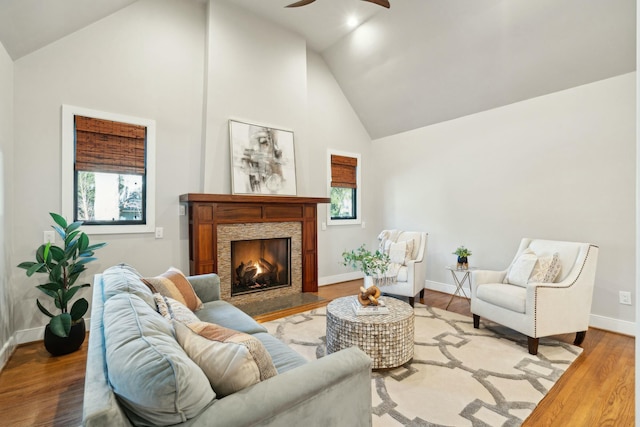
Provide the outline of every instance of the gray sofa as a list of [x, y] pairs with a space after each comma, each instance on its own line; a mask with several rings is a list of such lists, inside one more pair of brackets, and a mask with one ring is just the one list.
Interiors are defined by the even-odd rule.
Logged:
[[[275, 376], [222, 398], [214, 398], [195, 414], [175, 424], [183, 426], [291, 426], [304, 424], [308, 426], [371, 426], [371, 361], [367, 355], [355, 347], [332, 354], [315, 361], [308, 362], [297, 353], [268, 333], [264, 327], [230, 304], [220, 299], [219, 277], [215, 274], [187, 277], [205, 306], [195, 314], [202, 320], [251, 334], [262, 342], [269, 353], [278, 372]], [[114, 339], [119, 339], [118, 324], [127, 325], [127, 316], [144, 315], [153, 322], [172, 327], [170, 322], [151, 309], [150, 291], [145, 290], [136, 271], [125, 265], [117, 265], [95, 276], [90, 324], [90, 330], [83, 410], [83, 426], [110, 426], [155, 425], [157, 421], [142, 419], [131, 410], [126, 399], [116, 396], [113, 384], [124, 380], [134, 387], [142, 387], [143, 394], [153, 392], [146, 387], [153, 387], [153, 380], [143, 384], [135, 378], [139, 372], [154, 369], [147, 365], [126, 371], [125, 378], [114, 378], [115, 363], [110, 371], [107, 361], [135, 365], [138, 353], [123, 356], [120, 352], [115, 360], [112, 348]], [[124, 315], [110, 312], [118, 304], [134, 311]], [[188, 383], [184, 394], [202, 394], [194, 379], [193, 390]], [[146, 332], [139, 335], [143, 342], [147, 339]]]

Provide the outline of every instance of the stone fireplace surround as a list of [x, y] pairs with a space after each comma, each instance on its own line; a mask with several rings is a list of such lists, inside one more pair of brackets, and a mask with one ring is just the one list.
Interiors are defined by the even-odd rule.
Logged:
[[[317, 292], [318, 286], [317, 257], [317, 203], [331, 203], [329, 198], [286, 196], [259, 196], [189, 193], [180, 196], [180, 202], [188, 205], [189, 257], [191, 275], [217, 273], [221, 280], [221, 298], [235, 304], [239, 304], [282, 296], [289, 293]], [[230, 234], [239, 233], [242, 239], [251, 238], [292, 237], [291, 273], [292, 287], [278, 288], [250, 294], [231, 296], [230, 241], [239, 237]], [[224, 233], [221, 239], [220, 232]]]
[[[223, 298], [233, 303], [248, 303], [270, 298], [302, 293], [302, 267], [301, 246], [302, 238], [300, 222], [283, 222], [281, 223], [257, 223], [235, 224], [222, 224], [217, 227], [217, 245], [218, 273], [221, 284], [221, 293]], [[290, 265], [291, 277], [291, 286], [268, 289], [253, 293], [231, 296], [231, 285], [233, 278], [231, 260], [231, 241], [238, 240], [270, 239], [273, 238], [291, 238], [291, 261]]]

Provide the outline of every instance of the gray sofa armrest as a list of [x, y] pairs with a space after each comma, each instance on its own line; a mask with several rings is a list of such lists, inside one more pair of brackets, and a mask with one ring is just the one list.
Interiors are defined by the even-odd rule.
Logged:
[[[371, 426], [372, 395], [371, 390], [371, 359], [356, 346], [326, 356], [276, 376], [217, 401], [195, 419], [192, 426], [293, 426], [303, 424], [305, 420], [316, 426], [336, 426], [341, 425], [353, 427]], [[261, 404], [266, 398], [269, 404]]]
[[213, 273], [193, 276], [187, 276], [187, 278], [193, 287], [198, 296], [203, 302], [207, 302], [216, 300], [220, 300], [220, 280], [217, 274]]

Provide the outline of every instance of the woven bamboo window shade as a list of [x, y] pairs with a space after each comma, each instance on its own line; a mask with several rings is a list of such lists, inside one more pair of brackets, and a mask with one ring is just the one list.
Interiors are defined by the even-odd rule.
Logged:
[[356, 167], [357, 169], [357, 159], [355, 158], [337, 155], [331, 155], [331, 187], [353, 188], [357, 188]]
[[80, 116], [76, 115], [75, 120], [76, 141], [75, 150], [75, 169], [83, 171], [145, 175], [145, 155], [146, 127], [138, 125]]

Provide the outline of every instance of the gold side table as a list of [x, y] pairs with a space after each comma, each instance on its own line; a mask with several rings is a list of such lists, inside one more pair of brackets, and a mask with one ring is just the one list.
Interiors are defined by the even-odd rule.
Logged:
[[[456, 286], [456, 291], [452, 295], [445, 309], [447, 310], [452, 301], [455, 296], [458, 296], [466, 298], [470, 305], [470, 298], [465, 292], [463, 287], [465, 282], [469, 285], [469, 289], [471, 289], [470, 272], [477, 269], [477, 267], [470, 267], [466, 269], [459, 269], [455, 266], [447, 266], [446, 269], [450, 271]], [[461, 276], [457, 275], [461, 272]]]

